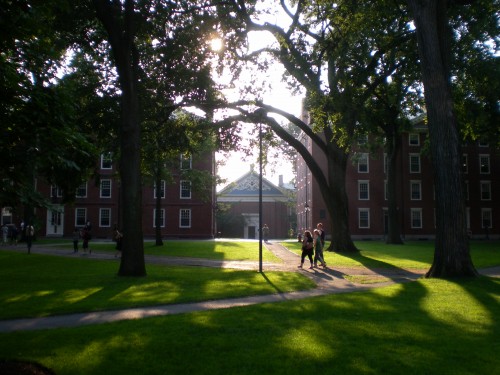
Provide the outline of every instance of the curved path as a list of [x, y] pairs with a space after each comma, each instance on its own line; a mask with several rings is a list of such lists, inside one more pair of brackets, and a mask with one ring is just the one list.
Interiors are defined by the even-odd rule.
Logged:
[[[120, 321], [214, 309], [219, 309], [300, 299], [336, 293], [359, 291], [406, 281], [416, 280], [424, 274], [425, 270], [396, 270], [356, 268], [343, 268], [339, 267], [323, 269], [298, 269], [297, 266], [300, 262], [300, 257], [277, 243], [268, 242], [264, 245], [277, 256], [282, 259], [284, 263], [263, 263], [263, 271], [283, 271], [300, 272], [315, 281], [317, 288], [310, 290], [226, 299], [191, 303], [177, 304], [109, 311], [82, 313], [36, 318], [8, 320], [0, 321], [0, 332], [8, 332], [60, 328]], [[259, 262], [241, 261], [220, 261], [192, 258], [153, 256], [146, 256], [146, 263], [227, 268], [250, 270], [259, 270]], [[383, 282], [367, 284], [355, 284], [346, 279], [346, 275], [353, 275], [380, 278]], [[31, 252], [63, 256], [74, 257], [73, 252], [64, 252], [47, 247], [43, 248], [38, 247]], [[480, 273], [493, 277], [500, 277], [500, 266], [485, 270]], [[115, 259], [108, 253], [93, 253], [88, 257], [96, 259]], [[9, 247], [9, 250], [24, 251], [20, 248]]]

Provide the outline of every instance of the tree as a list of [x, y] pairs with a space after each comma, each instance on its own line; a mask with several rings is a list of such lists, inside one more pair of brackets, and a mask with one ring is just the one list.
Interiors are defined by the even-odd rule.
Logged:
[[[252, 117], [248, 111], [243, 115], [271, 126], [274, 132], [293, 146], [306, 162], [320, 189], [332, 222], [332, 242], [329, 248], [338, 251], [356, 251], [350, 235], [348, 223], [348, 207], [345, 181], [346, 169], [351, 150], [351, 142], [358, 137], [359, 114], [375, 89], [399, 67], [392, 61], [385, 63], [386, 54], [392, 53], [411, 39], [411, 34], [402, 10], [394, 9], [383, 2], [361, 2], [339, 1], [334, 4], [329, 1], [316, 2], [297, 1], [293, 10], [289, 9], [284, 1], [280, 2], [283, 12], [287, 15], [290, 22], [287, 28], [259, 20], [256, 12], [241, 1], [235, 1], [236, 13], [246, 22], [247, 32], [254, 31], [266, 32], [274, 37], [275, 44], [249, 54], [246, 59], [264, 55], [274, 58], [282, 64], [291, 83], [295, 89], [301, 89], [306, 92], [305, 109], [309, 113], [311, 126], [302, 120], [258, 101], [254, 103], [260, 108]], [[323, 171], [304, 146], [281, 127], [279, 123], [266, 114], [279, 114], [301, 129], [317, 146], [327, 161], [327, 171]], [[399, 21], [395, 14], [403, 16]]]
[[425, 277], [440, 277], [473, 276], [477, 275], [470, 256], [466, 224], [463, 181], [461, 173], [461, 164], [460, 139], [450, 83], [451, 61], [451, 34], [447, 14], [448, 0], [406, 0], [414, 18], [417, 36], [428, 120], [430, 140], [431, 157], [433, 165], [436, 200], [436, 235], [434, 259], [431, 268]]

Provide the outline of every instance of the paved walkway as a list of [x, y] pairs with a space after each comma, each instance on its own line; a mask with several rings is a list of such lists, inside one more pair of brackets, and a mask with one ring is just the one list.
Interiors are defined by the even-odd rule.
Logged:
[[[284, 263], [263, 263], [263, 272], [280, 270], [294, 272], [300, 272], [310, 278], [317, 284], [317, 288], [311, 290], [258, 296], [253, 296], [193, 303], [177, 304], [127, 309], [123, 310], [82, 313], [57, 316], [0, 321], [0, 332], [6, 332], [61, 328], [120, 321], [214, 309], [219, 309], [300, 299], [336, 293], [354, 292], [418, 279], [424, 274], [426, 270], [347, 268], [338, 267], [323, 269], [299, 269], [300, 257], [277, 243], [266, 243], [265, 246], [277, 256], [282, 259]], [[247, 270], [259, 270], [259, 262], [241, 261], [221, 261], [193, 258], [153, 256], [146, 256], [146, 263], [227, 268]], [[31, 252], [70, 257], [75, 257], [75, 254], [48, 247], [34, 247]], [[356, 284], [347, 280], [346, 275], [363, 277], [380, 278], [380, 282], [368, 284]], [[88, 258], [107, 260], [115, 259], [111, 253], [92, 253]], [[482, 274], [494, 277], [500, 277], [500, 267], [495, 267], [481, 271]], [[21, 248], [12, 247], [8, 250], [26, 251]]]

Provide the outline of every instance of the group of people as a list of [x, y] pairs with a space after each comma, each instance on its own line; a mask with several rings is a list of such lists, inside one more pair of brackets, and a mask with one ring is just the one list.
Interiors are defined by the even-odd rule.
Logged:
[[20, 241], [25, 241], [28, 249], [28, 253], [30, 253], [33, 239], [35, 234], [34, 228], [32, 224], [25, 225], [24, 220], [20, 225], [20, 231], [15, 224], [4, 224], [1, 229], [2, 237], [2, 244], [6, 245], [8, 244], [13, 245], [17, 245], [20, 237], [21, 237]]
[[[73, 234], [73, 252], [77, 254], [79, 250], [78, 246], [80, 238], [83, 240], [82, 248], [85, 255], [87, 252], [91, 255], [91, 250], [89, 246], [89, 242], [92, 238], [91, 231], [92, 227], [89, 221], [81, 230], [75, 227]], [[117, 224], [115, 224], [113, 229], [112, 238], [116, 244], [115, 251], [116, 249], [115, 257], [121, 256], [123, 234], [119, 230]]]
[[325, 240], [325, 234], [322, 223], [318, 223], [312, 234], [310, 230], [305, 230], [302, 240], [302, 246], [301, 263], [298, 268], [302, 268], [306, 257], [308, 257], [310, 264], [310, 269], [317, 268], [319, 263], [325, 269], [327, 266], [323, 256], [323, 251]]

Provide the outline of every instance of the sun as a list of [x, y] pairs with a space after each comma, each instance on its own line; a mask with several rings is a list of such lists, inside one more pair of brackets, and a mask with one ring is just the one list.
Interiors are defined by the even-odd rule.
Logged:
[[218, 38], [212, 38], [210, 42], [211, 49], [216, 52], [221, 51], [223, 47], [223, 43], [222, 39]]

